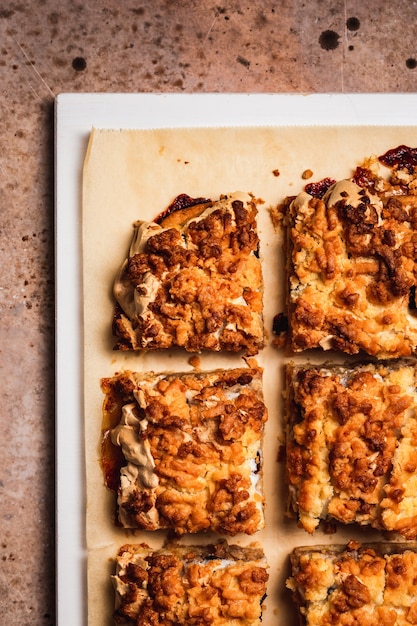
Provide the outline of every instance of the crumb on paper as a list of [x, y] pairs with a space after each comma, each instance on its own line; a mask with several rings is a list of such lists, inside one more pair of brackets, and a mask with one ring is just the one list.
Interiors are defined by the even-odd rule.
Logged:
[[313, 171], [311, 169], [307, 169], [303, 171], [302, 175], [302, 179], [306, 180], [311, 178], [313, 175]]
[[287, 338], [286, 335], [283, 335], [279, 337], [275, 337], [272, 341], [272, 347], [276, 349], [280, 349], [286, 346], [287, 342]]
[[274, 316], [272, 330], [274, 338], [271, 345], [275, 348], [283, 348], [287, 343], [287, 339], [289, 327], [288, 326], [288, 318], [284, 312], [280, 312]]
[[286, 459], [286, 448], [284, 444], [280, 444], [278, 449], [277, 456], [277, 462], [280, 463], [284, 463]]
[[283, 221], [285, 214], [285, 203], [274, 206], [269, 207], [269, 212], [272, 224], [275, 231], [281, 230]]
[[257, 361], [255, 357], [251, 357], [244, 355], [242, 358], [245, 362], [248, 367], [253, 368], [257, 368], [259, 367]]
[[194, 355], [189, 358], [189, 363], [194, 369], [199, 370], [201, 369], [201, 360], [199, 356], [198, 355]]
[[279, 177], [280, 176], [280, 172], [279, 169], [274, 169], [272, 172], [275, 177]]
[[337, 526], [335, 522], [331, 521], [323, 521], [322, 524], [324, 534], [329, 535], [338, 533], [337, 532]]

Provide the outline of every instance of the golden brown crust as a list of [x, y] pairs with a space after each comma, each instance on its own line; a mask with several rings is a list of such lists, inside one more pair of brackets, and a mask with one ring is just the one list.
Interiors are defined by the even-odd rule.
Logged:
[[287, 587], [293, 591], [293, 597], [300, 610], [301, 623], [307, 626], [330, 626], [336, 624], [346, 626], [410, 626], [416, 624], [417, 612], [416, 594], [417, 590], [417, 546], [413, 544], [383, 544], [362, 545], [351, 541], [347, 546], [321, 546], [296, 548], [291, 555], [292, 575], [287, 581]]
[[262, 310], [263, 286], [256, 221], [257, 211], [256, 203], [250, 195], [238, 193], [220, 197], [220, 201], [189, 209], [176, 211], [160, 224], [137, 222], [130, 253], [115, 281], [116, 306], [113, 323], [113, 333], [118, 339], [116, 350], [157, 350], [179, 346], [191, 352], [212, 351], [243, 351], [250, 355], [256, 354], [263, 345], [264, 337]]
[[115, 622], [132, 626], [155, 625], [224, 626], [228, 625], [255, 626], [261, 623], [262, 606], [268, 578], [267, 564], [261, 547], [256, 543], [246, 548], [221, 542], [207, 546], [183, 546], [175, 544], [154, 551], [145, 544], [125, 545], [120, 549], [116, 559], [116, 572], [113, 578], [116, 596]]
[[105, 394], [103, 421], [103, 462], [107, 485], [118, 492], [118, 522], [125, 527], [153, 530], [161, 528], [173, 530], [179, 534], [207, 530], [233, 535], [241, 532], [252, 534], [264, 526], [263, 506], [261, 449], [264, 425], [267, 413], [262, 394], [262, 374], [259, 368], [245, 367], [215, 372], [165, 375], [141, 374], [128, 371], [102, 381], [102, 388]]
[[395, 361], [341, 366], [287, 366], [287, 472], [290, 494], [290, 507], [297, 515], [302, 526], [309, 532], [313, 532], [321, 519], [334, 519], [344, 523], [357, 523], [385, 530], [398, 532], [407, 539], [415, 539], [417, 535], [417, 499], [416, 495], [417, 467], [416, 445], [417, 441], [417, 366], [414, 360]]
[[290, 343], [293, 351], [298, 352], [312, 348], [335, 349], [354, 354], [360, 351], [382, 358], [409, 356], [417, 352], [417, 319], [415, 303], [415, 290], [417, 282], [417, 200], [416, 189], [417, 173], [395, 169], [388, 181], [377, 173], [372, 173], [372, 184], [368, 181], [372, 171], [366, 169], [369, 175], [365, 187], [362, 178], [356, 178], [356, 182], [341, 181], [330, 188], [321, 200], [304, 192], [290, 201], [286, 217], [288, 250]]

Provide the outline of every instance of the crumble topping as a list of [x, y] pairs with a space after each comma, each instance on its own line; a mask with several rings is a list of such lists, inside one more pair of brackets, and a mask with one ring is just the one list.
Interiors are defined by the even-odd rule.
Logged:
[[216, 202], [209, 202], [172, 213], [162, 223], [137, 221], [134, 226], [134, 234], [128, 257], [123, 264], [115, 280], [114, 293], [117, 303], [113, 323], [113, 333], [118, 338], [116, 350], [142, 350], [163, 349], [179, 346], [191, 352], [223, 350], [256, 354], [262, 346], [264, 337], [262, 303], [263, 286], [256, 221], [257, 210], [256, 203], [250, 195], [238, 192], [223, 196]]
[[415, 544], [378, 544], [362, 545], [351, 541], [347, 546], [317, 546], [296, 548], [291, 555], [292, 575], [287, 581], [287, 587], [292, 591], [295, 602], [299, 607], [302, 623], [306, 626], [329, 626], [333, 624], [352, 626], [359, 624], [366, 626], [411, 626], [417, 624], [417, 556]]
[[166, 375], [142, 374], [128, 371], [101, 382], [105, 397], [103, 413], [103, 464], [107, 486], [117, 492], [117, 522], [124, 527], [154, 530], [161, 528], [174, 530], [178, 534], [203, 530], [212, 530], [231, 535], [241, 533], [252, 534], [264, 526], [261, 447], [267, 413], [262, 394], [262, 374], [259, 368], [246, 367], [209, 373], [171, 374]]
[[261, 623], [262, 605], [265, 595], [268, 578], [267, 563], [261, 547], [255, 543], [245, 547], [220, 542], [207, 546], [184, 546], [173, 544], [154, 551], [145, 544], [123, 545], [116, 558], [116, 572], [112, 579], [116, 593], [116, 607], [114, 615], [116, 623], [136, 624], [171, 624], [195, 626], [257, 626]]
[[287, 366], [287, 473], [289, 484], [291, 510], [297, 515], [302, 527], [312, 534], [322, 519], [333, 519], [346, 524], [355, 522], [361, 525], [370, 525], [378, 529], [397, 532], [407, 539], [417, 539], [417, 366], [415, 361], [397, 361], [341, 366]]
[[296, 353], [311, 348], [336, 349], [353, 355], [361, 351], [382, 358], [408, 356], [417, 352], [417, 316], [415, 298], [417, 279], [417, 167], [402, 169], [395, 165], [388, 179], [379, 174], [376, 161], [370, 160], [356, 171], [352, 179], [337, 182], [331, 185], [321, 199], [303, 191], [297, 197], [288, 199], [286, 220], [289, 261], [289, 314], [292, 348]]

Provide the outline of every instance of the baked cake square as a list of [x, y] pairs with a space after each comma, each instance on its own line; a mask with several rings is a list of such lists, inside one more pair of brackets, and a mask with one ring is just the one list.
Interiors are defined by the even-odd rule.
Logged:
[[103, 464], [107, 486], [117, 492], [117, 523], [124, 527], [150, 530], [169, 529], [179, 534], [210, 530], [229, 535], [240, 533], [253, 534], [264, 526], [264, 498], [262, 484], [262, 441], [267, 412], [263, 399], [261, 370], [255, 366], [204, 373], [164, 374], [145, 374], [127, 371], [102, 380], [102, 388], [105, 394], [103, 422]]
[[173, 544], [154, 551], [145, 544], [127, 545], [122, 546], [116, 558], [116, 572], [112, 579], [116, 593], [115, 622], [132, 625], [170, 624], [193, 626], [209, 625], [214, 626], [257, 626], [261, 624], [262, 614], [262, 604], [265, 598], [268, 575], [267, 563], [261, 547], [257, 543], [245, 547], [220, 542], [206, 546], [189, 546]]
[[291, 555], [292, 575], [287, 581], [288, 588], [292, 590], [295, 603], [299, 609], [300, 624], [306, 626], [327, 626], [331, 624], [350, 626], [362, 625], [371, 626], [410, 626], [417, 623], [417, 553], [415, 544], [382, 543], [365, 546], [353, 541], [346, 546], [317, 546], [296, 548]]
[[256, 220], [258, 203], [250, 195], [239, 192], [223, 196], [216, 202], [209, 201], [173, 211], [156, 222], [137, 221], [134, 225], [134, 234], [129, 253], [115, 280], [114, 287], [116, 306], [113, 322], [113, 333], [118, 339], [115, 348], [121, 350], [160, 350], [178, 346], [190, 352], [213, 351], [244, 352], [249, 355], [256, 354], [263, 345], [264, 337], [262, 304], [263, 300], [263, 285]]
[[417, 280], [417, 168], [395, 166], [387, 175], [380, 173], [378, 159], [371, 159], [358, 169], [351, 180], [342, 180], [331, 185], [321, 198], [304, 191], [294, 198], [288, 199], [285, 220], [287, 232], [289, 291], [288, 313], [291, 350], [298, 352], [313, 348], [340, 350], [352, 354], [362, 352], [382, 358], [409, 356], [417, 352], [417, 317], [415, 292]]
[[417, 533], [417, 361], [404, 359], [377, 363], [339, 365], [288, 365], [286, 392], [286, 455], [290, 512], [297, 516], [300, 525], [312, 534], [321, 520], [336, 520], [344, 524], [355, 523], [398, 533], [406, 539], [416, 539]]

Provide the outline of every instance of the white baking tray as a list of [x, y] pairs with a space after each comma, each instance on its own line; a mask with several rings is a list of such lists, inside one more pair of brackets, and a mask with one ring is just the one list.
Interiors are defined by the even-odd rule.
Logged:
[[56, 476], [57, 626], [84, 626], [87, 622], [85, 522], [85, 497], [83, 427], [83, 382], [82, 378], [83, 326], [81, 224], [81, 174], [89, 135], [92, 128], [139, 129], [217, 126], [370, 126], [413, 126], [417, 124], [417, 94], [331, 94], [327, 95], [229, 94], [61, 94], [56, 98], [55, 119], [55, 177], [56, 301]]

